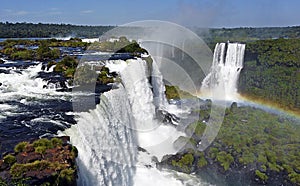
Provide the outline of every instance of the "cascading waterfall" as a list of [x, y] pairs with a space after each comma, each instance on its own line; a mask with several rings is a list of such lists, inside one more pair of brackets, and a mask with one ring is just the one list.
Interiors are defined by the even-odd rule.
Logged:
[[[160, 160], [163, 155], [175, 153], [176, 151], [173, 146], [173, 142], [183, 133], [177, 131], [174, 127], [163, 125], [160, 121], [156, 119], [156, 109], [155, 100], [160, 100], [158, 107], [160, 109], [162, 105], [167, 106], [164, 89], [164, 85], [162, 81], [162, 77], [160, 73], [158, 68], [154, 66], [154, 71], [151, 72], [153, 78], [155, 76], [154, 83], [152, 82], [153, 93], [148, 78], [149, 71], [148, 70], [147, 62], [141, 59], [135, 60], [128, 60], [128, 66], [122, 71], [120, 73], [123, 84], [127, 93], [128, 97], [131, 107], [133, 116], [135, 120], [135, 129], [137, 133], [139, 146], [143, 147], [150, 153], [155, 156]], [[157, 98], [155, 98], [155, 91], [157, 94]]]
[[128, 65], [125, 70], [120, 72], [121, 78], [127, 93], [131, 106], [133, 116], [136, 121], [136, 129], [145, 131], [150, 130], [156, 127], [155, 123], [152, 122], [155, 116], [155, 107], [153, 104], [153, 94], [150, 88], [150, 85], [148, 79], [147, 65], [145, 61], [139, 59], [137, 60], [130, 60]]
[[[243, 63], [245, 47], [245, 44], [233, 43], [228, 43], [226, 46], [226, 43], [217, 43], [215, 47], [212, 68], [211, 66], [211, 71], [205, 78], [202, 83], [201, 92], [205, 92], [210, 91], [213, 95], [213, 99], [226, 100], [236, 100], [238, 95], [237, 90], [237, 83], [241, 70], [243, 67]], [[227, 51], [226, 49], [227, 46]]]
[[80, 168], [79, 179], [79, 185], [87, 186], [120, 185], [133, 185], [133, 176], [135, 171], [136, 157], [136, 151], [137, 147], [135, 133], [131, 128], [133, 128], [134, 123], [129, 102], [125, 90], [121, 84], [118, 89], [114, 89], [101, 95], [101, 103], [96, 108], [87, 113], [80, 113], [77, 124], [66, 130], [66, 133], [71, 136], [71, 141], [78, 149], [79, 154], [78, 163]]
[[165, 91], [166, 91], [165, 86], [163, 82], [163, 77], [160, 71], [159, 70], [158, 66], [155, 61], [154, 63], [153, 61], [152, 65], [152, 69], [151, 80], [153, 89], [154, 99], [154, 103], [157, 108], [162, 109], [166, 109], [168, 103], [166, 98]]
[[[71, 137], [71, 143], [78, 148], [79, 155], [78, 159], [79, 171], [79, 185], [118, 185], [127, 186], [136, 185], [147, 181], [150, 177], [144, 175], [149, 174], [161, 175], [157, 179], [162, 181], [166, 185], [181, 185], [181, 182], [167, 174], [161, 174], [155, 168], [149, 169], [144, 166], [151, 164], [151, 158], [146, 158], [147, 162], [142, 161], [137, 148], [139, 146], [146, 149], [151, 155], [161, 159], [163, 155], [175, 153], [176, 151], [173, 146], [174, 141], [183, 134], [179, 132], [172, 126], [166, 126], [156, 120], [155, 112], [154, 97], [148, 77], [150, 72], [148, 70], [147, 62], [141, 59], [123, 61], [119, 60], [115, 61], [108, 61], [106, 65], [119, 72], [123, 84], [119, 84], [117, 89], [113, 89], [105, 93], [101, 97], [101, 102], [96, 107], [96, 109], [83, 113], [78, 113], [77, 124], [68, 129], [64, 132]], [[162, 87], [156, 87], [157, 85], [162, 86], [164, 82], [157, 82], [153, 88], [157, 90], [159, 95], [165, 94]], [[161, 73], [156, 80], [154, 81], [162, 81]]]

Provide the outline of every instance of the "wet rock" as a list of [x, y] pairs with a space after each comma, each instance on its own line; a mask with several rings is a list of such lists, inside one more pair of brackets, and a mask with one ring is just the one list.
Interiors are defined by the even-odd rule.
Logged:
[[164, 121], [162, 122], [170, 124], [174, 125], [177, 125], [179, 121], [179, 118], [175, 115], [168, 112], [164, 110], [158, 110], [157, 109], [156, 114], [159, 120]]

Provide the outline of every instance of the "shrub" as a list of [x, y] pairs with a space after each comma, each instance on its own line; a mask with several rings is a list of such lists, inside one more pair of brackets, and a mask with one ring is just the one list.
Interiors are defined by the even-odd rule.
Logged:
[[62, 140], [57, 138], [53, 138], [52, 137], [51, 142], [54, 147], [62, 146]]
[[218, 161], [224, 169], [226, 171], [228, 170], [231, 164], [234, 160], [235, 159], [231, 156], [232, 155], [223, 151], [221, 152], [219, 152], [217, 156], [217, 159]]
[[23, 152], [28, 144], [30, 143], [27, 142], [21, 142], [19, 143], [15, 146], [14, 151], [18, 153], [19, 152]]
[[189, 154], [185, 154], [177, 163], [175, 160], [172, 160], [172, 165], [176, 167], [180, 168], [180, 170], [184, 172], [189, 173], [191, 172], [191, 167], [194, 161], [194, 158], [192, 154], [188, 153]]
[[219, 151], [218, 148], [212, 147], [209, 149], [209, 157], [213, 159], [215, 159], [216, 158]]
[[197, 166], [200, 168], [206, 166], [208, 163], [203, 154], [202, 153], [198, 160]]
[[35, 152], [43, 155], [46, 151], [47, 150], [46, 146], [39, 146], [35, 148]]
[[72, 185], [74, 183], [75, 179], [75, 170], [74, 170], [70, 168], [69, 169], [65, 169], [60, 172], [59, 177], [59, 185]]
[[41, 161], [37, 160], [37, 161], [30, 163], [22, 164], [16, 163], [11, 167], [10, 172], [10, 173], [14, 179], [18, 179], [22, 178], [24, 174], [28, 171], [38, 171], [43, 170], [50, 167], [51, 165], [52, 164], [48, 161], [42, 160]]
[[6, 155], [3, 159], [3, 161], [7, 164], [11, 165], [15, 163], [16, 161], [16, 157], [10, 154]]
[[292, 182], [296, 184], [296, 185], [300, 184], [300, 174], [295, 173], [297, 172], [293, 172], [289, 174], [288, 175], [288, 176]]
[[74, 158], [76, 158], [78, 155], [78, 149], [74, 146], [72, 146], [72, 148], [71, 152]]
[[44, 146], [48, 149], [53, 148], [53, 145], [51, 141], [45, 138], [43, 138], [38, 140], [37, 140], [33, 142], [33, 146], [36, 150], [36, 147], [43, 146]]
[[256, 170], [255, 173], [256, 176], [263, 181], [267, 181], [268, 177], [265, 173], [263, 173], [258, 170]]

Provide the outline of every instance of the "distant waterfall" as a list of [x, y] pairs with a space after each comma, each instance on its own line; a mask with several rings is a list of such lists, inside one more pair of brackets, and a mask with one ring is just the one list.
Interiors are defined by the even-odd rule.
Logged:
[[243, 68], [244, 53], [245, 49], [245, 44], [233, 43], [228, 43], [226, 46], [226, 43], [217, 43], [215, 47], [212, 68], [211, 66], [211, 71], [205, 78], [202, 83], [201, 92], [209, 92], [213, 94], [213, 99], [228, 100], [235, 100], [237, 96], [237, 83], [241, 69]]
[[153, 89], [154, 99], [154, 105], [158, 108], [164, 110], [166, 109], [168, 102], [167, 104], [167, 99], [165, 94], [166, 88], [165, 90], [165, 86], [163, 82], [163, 77], [159, 69], [158, 65], [154, 62], [152, 64], [152, 69], [151, 80]]

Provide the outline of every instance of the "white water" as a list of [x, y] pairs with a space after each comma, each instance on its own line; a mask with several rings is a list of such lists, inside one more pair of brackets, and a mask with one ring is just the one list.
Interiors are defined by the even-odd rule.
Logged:
[[241, 69], [243, 68], [243, 60], [244, 56], [245, 44], [233, 43], [227, 43], [227, 50], [225, 53], [226, 47], [226, 43], [218, 43], [215, 47], [212, 68], [211, 66], [211, 71], [202, 82], [201, 92], [204, 93], [208, 92], [213, 95], [208, 96], [218, 100], [228, 100], [232, 101], [232, 100], [236, 101], [238, 98], [237, 87], [237, 83]]
[[[13, 100], [21, 98], [30, 99], [32, 100], [33, 98], [38, 99], [45, 99], [50, 98], [54, 96], [56, 97], [60, 97], [65, 100], [64, 96], [70, 93], [57, 92], [55, 86], [51, 89], [47, 84], [49, 83], [41, 78], [37, 78], [39, 72], [42, 72], [42, 63], [33, 66], [31, 66], [26, 69], [14, 69], [14, 67], [6, 68], [2, 69], [10, 71], [6, 74], [4, 73], [0, 73], [0, 83], [3, 83], [0, 87], [0, 100]], [[52, 72], [50, 71], [54, 68], [50, 68], [48, 72]], [[43, 87], [48, 86], [48, 89]], [[23, 100], [24, 103], [27, 100]]]
[[159, 70], [158, 66], [155, 61], [152, 64], [152, 74], [151, 79], [153, 88], [154, 100], [154, 104], [157, 108], [162, 109], [166, 109], [167, 105], [168, 105], [166, 97], [165, 92], [166, 91], [165, 86], [163, 82], [163, 77], [160, 71]]
[[[185, 135], [182, 133], [177, 131], [174, 127], [165, 125], [159, 121], [155, 119], [155, 114], [154, 95], [151, 90], [151, 86], [148, 80], [149, 73], [147, 63], [140, 59], [136, 60], [130, 60], [126, 69], [120, 72], [122, 80], [126, 90], [131, 106], [133, 116], [135, 119], [135, 129], [137, 133], [139, 146], [143, 147], [151, 154], [155, 156], [160, 160], [166, 154], [173, 154], [177, 152], [173, 146], [173, 142], [180, 136]], [[161, 83], [152, 84], [153, 88], [154, 89], [162, 91], [164, 89], [157, 87], [153, 86], [159, 85], [159, 86], [163, 85], [163, 82], [159, 82]], [[158, 95], [164, 94], [164, 92], [159, 92]], [[155, 81], [162, 80], [162, 78], [159, 78]]]
[[80, 173], [79, 179], [80, 185], [92, 186], [103, 185], [132, 185], [133, 183], [134, 166], [136, 162], [136, 140], [134, 132], [130, 128], [134, 123], [128, 100], [124, 89], [121, 85], [119, 89], [115, 89], [105, 93], [101, 97], [101, 103], [93, 110], [87, 113], [80, 113], [77, 124], [66, 130], [66, 133], [71, 136], [71, 142], [78, 148]]
[[82, 42], [92, 43], [96, 42], [99, 42], [99, 38], [86, 38], [81, 40], [83, 41]]
[[[162, 125], [155, 117], [155, 113], [154, 96], [148, 79], [149, 73], [147, 63], [140, 59], [135, 60], [118, 61], [111, 61], [106, 63], [107, 66], [120, 73], [122, 84], [118, 84], [118, 89], [114, 89], [107, 92], [102, 95], [100, 104], [95, 109], [85, 113], [78, 113], [77, 124], [64, 132], [71, 137], [71, 143], [77, 147], [79, 152], [78, 162], [79, 166], [79, 185], [94, 186], [101, 185], [116, 185], [129, 186], [134, 185], [138, 186], [151, 185], [161, 185], [172, 186], [183, 185], [191, 179], [180, 181], [176, 178], [174, 173], [157, 170], [151, 160], [151, 156], [155, 156], [160, 160], [163, 155], [176, 153], [176, 149], [173, 148], [173, 143], [177, 138], [183, 134], [179, 132], [172, 126]], [[136, 151], [138, 146], [146, 149], [149, 154]], [[192, 178], [198, 180], [193, 185], [202, 184], [198, 178]], [[144, 165], [152, 165], [152, 168], [148, 168]], [[162, 88], [154, 87], [158, 90], [163, 90]], [[159, 85], [164, 84], [161, 82], [155, 85]], [[158, 78], [158, 81], [163, 78]], [[187, 176], [191, 178], [194, 176]], [[159, 95], [163, 93], [159, 92]]]

